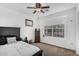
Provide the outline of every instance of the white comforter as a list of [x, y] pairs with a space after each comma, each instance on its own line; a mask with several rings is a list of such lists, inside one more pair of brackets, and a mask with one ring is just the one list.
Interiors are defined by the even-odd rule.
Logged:
[[21, 41], [19, 41], [17, 42], [12, 44], [8, 44], [0, 46], [0, 56], [30, 56], [34, 54], [40, 50], [39, 48], [34, 46]]

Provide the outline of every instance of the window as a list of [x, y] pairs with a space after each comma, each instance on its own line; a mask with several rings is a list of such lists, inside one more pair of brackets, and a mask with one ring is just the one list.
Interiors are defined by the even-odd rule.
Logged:
[[52, 26], [45, 26], [45, 31], [44, 29], [45, 33], [45, 36], [52, 36]]
[[64, 24], [60, 24], [56, 25], [53, 25], [53, 36], [56, 37], [64, 37]]
[[44, 32], [45, 34], [45, 36], [49, 36], [58, 37], [64, 37], [64, 24], [59, 24], [57, 25], [45, 26]]

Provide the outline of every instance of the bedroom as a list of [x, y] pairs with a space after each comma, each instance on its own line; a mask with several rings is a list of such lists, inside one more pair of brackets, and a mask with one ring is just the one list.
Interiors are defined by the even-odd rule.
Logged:
[[[33, 13], [34, 9], [28, 9], [27, 7], [35, 6], [36, 3], [0, 3], [0, 32], [1, 36], [1, 37], [5, 36], [3, 37], [14, 37], [17, 33], [20, 29], [20, 32], [17, 34], [20, 34], [20, 36], [24, 42], [24, 40], [26, 36], [28, 41], [30, 41], [31, 40], [34, 47], [35, 44], [35, 48], [37, 46], [40, 48], [45, 49], [45, 48], [47, 49], [47, 47], [42, 47], [48, 45], [49, 46], [53, 47], [51, 46], [59, 47], [60, 50], [61, 48], [61, 50], [58, 51], [58, 54], [57, 54], [54, 52], [55, 54], [52, 54], [53, 52], [49, 51], [51, 52], [51, 54], [48, 52], [48, 54], [46, 52], [42, 51], [44, 52], [40, 51], [43, 53], [46, 53], [46, 54], [43, 55], [53, 56], [56, 55], [56, 56], [59, 55], [59, 56], [64, 55], [63, 53], [65, 53], [64, 50], [62, 50], [63, 49], [70, 49], [66, 51], [68, 51], [68, 54], [66, 52], [66, 56], [67, 55], [73, 55], [74, 52], [70, 52], [69, 54], [69, 50], [72, 51], [76, 51], [75, 53], [79, 54], [78, 42], [79, 42], [77, 39], [79, 38], [78, 35], [78, 23], [76, 23], [78, 20], [76, 18], [79, 11], [79, 4], [75, 3], [43, 3], [40, 5], [45, 6], [50, 6], [50, 8], [49, 8], [45, 10], [44, 9], [45, 13], [39, 12], [38, 14], [37, 11], [34, 15]], [[48, 36], [48, 34], [45, 34], [45, 26], [46, 26], [50, 27], [51, 25], [54, 26], [52, 25], [59, 26], [64, 25], [64, 29], [63, 27], [61, 28], [65, 30], [64, 31], [64, 33], [65, 34], [61, 35], [60, 34], [54, 37], [53, 38], [54, 32], [52, 36], [50, 31], [47, 32], [50, 32]], [[35, 29], [39, 30], [40, 28], [40, 43], [35, 43]], [[33, 26], [30, 26], [26, 25], [26, 20], [24, 19], [28, 19], [34, 22], [32, 22], [33, 24]], [[18, 28], [17, 32], [15, 31], [17, 30], [11, 30], [11, 31], [9, 30], [13, 28]], [[26, 44], [21, 42], [17, 44], [23, 43], [21, 44]], [[9, 28], [8, 32], [7, 29], [7, 28]], [[5, 44], [4, 48], [5, 50], [5, 46], [6, 46]], [[22, 46], [17, 47], [19, 48]], [[1, 29], [4, 30], [2, 31], [1, 30]], [[2, 32], [3, 33], [1, 35], [1, 33]], [[29, 46], [28, 43], [27, 45]], [[49, 50], [45, 50], [47, 51]], [[59, 52], [59, 51], [62, 51], [60, 52]], [[28, 53], [30, 53], [29, 51]], [[3, 53], [2, 55], [4, 55]], [[19, 55], [18, 53], [17, 55]], [[51, 51], [51, 48], [50, 49]], [[62, 54], [61, 53], [62, 52]]]

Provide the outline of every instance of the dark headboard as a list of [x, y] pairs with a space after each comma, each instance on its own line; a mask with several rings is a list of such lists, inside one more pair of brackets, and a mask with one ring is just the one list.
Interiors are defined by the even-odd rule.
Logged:
[[18, 27], [0, 27], [0, 36], [16, 36], [20, 37], [20, 28]]
[[15, 36], [17, 41], [18, 41], [22, 40], [20, 38], [20, 28], [18, 27], [0, 27], [0, 45], [6, 44], [7, 43], [7, 39], [5, 38], [10, 37], [14, 37]]

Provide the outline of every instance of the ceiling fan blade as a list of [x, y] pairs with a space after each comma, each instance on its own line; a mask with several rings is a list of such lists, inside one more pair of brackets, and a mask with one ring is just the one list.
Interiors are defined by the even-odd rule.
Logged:
[[34, 7], [28, 7], [26, 8], [35, 9], [35, 7]]
[[40, 7], [43, 9], [48, 8], [51, 8], [49, 6]]
[[34, 15], [36, 13], [36, 9], [33, 13]]
[[39, 10], [43, 13], [46, 13], [42, 10]]

